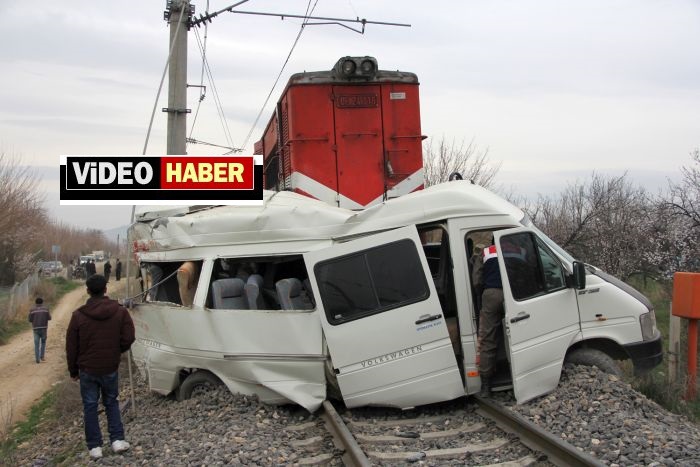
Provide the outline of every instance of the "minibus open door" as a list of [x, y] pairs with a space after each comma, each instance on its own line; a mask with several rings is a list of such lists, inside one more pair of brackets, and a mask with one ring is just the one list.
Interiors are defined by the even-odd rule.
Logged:
[[411, 226], [354, 239], [325, 249], [309, 252], [304, 255], [334, 371], [346, 406], [381, 405], [404, 408], [456, 398], [465, 394], [463, 384], [441, 307], [421, 245], [416, 228]]
[[575, 289], [566, 285], [566, 271], [558, 259], [533, 231], [523, 228], [494, 231], [503, 288], [505, 315], [503, 323], [507, 351], [509, 355], [515, 397], [519, 404], [556, 389], [560, 377], [563, 363], [567, 350], [580, 332], [580, 323]]

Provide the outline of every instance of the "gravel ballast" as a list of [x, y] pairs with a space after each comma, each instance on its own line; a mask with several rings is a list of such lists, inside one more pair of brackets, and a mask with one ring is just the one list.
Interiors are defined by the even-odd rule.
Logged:
[[[105, 439], [104, 457], [98, 462], [103, 465], [295, 465], [302, 458], [315, 453], [306, 450], [299, 441], [315, 438], [318, 452], [335, 452], [333, 459], [324, 465], [341, 465], [340, 457], [317, 414], [310, 414], [300, 407], [290, 405], [277, 407], [260, 404], [256, 398], [231, 394], [224, 388], [197, 394], [190, 400], [180, 402], [148, 391], [142, 379], [136, 377], [136, 416], [131, 408], [124, 417], [127, 439], [133, 447], [124, 455], [114, 455], [109, 447], [104, 413], [100, 415]], [[496, 393], [493, 397], [511, 409], [611, 466], [700, 465], [700, 428], [683, 417], [670, 413], [616, 377], [604, 373], [595, 368], [566, 365], [561, 382], [554, 392], [522, 405], [515, 405], [511, 392]], [[58, 426], [43, 425], [34, 438], [18, 447], [12, 459], [0, 460], [0, 464], [11, 461], [8, 465], [83, 465], [91, 463], [84, 442], [79, 395], [73, 411], [63, 415]], [[127, 380], [122, 375], [122, 400], [129, 395]]]
[[547, 430], [611, 466], [621, 466], [700, 465], [700, 427], [684, 417], [669, 412], [615, 376], [607, 374], [593, 367], [566, 365], [560, 383], [554, 392], [521, 405], [515, 405], [511, 392], [496, 394], [495, 399]]

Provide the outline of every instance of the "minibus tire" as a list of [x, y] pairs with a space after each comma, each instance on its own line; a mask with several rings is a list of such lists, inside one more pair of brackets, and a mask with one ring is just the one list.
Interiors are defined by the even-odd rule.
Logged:
[[589, 348], [581, 348], [573, 351], [566, 357], [566, 362], [568, 363], [587, 366], [596, 366], [603, 372], [617, 376], [622, 378], [622, 373], [615, 360], [600, 350]]
[[177, 399], [180, 401], [190, 399], [195, 389], [201, 387], [206, 387], [213, 388], [221, 385], [222, 383], [220, 379], [211, 372], [204, 370], [200, 370], [194, 372], [187, 376], [180, 386], [177, 395]]

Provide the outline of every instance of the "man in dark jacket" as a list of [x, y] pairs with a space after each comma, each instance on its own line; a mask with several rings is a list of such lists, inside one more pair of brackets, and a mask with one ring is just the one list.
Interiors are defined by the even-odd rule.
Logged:
[[115, 270], [116, 280], [119, 281], [121, 277], [122, 269], [122, 264], [119, 259], [118, 257], [116, 261]]
[[490, 246], [483, 249], [482, 258], [474, 268], [473, 277], [476, 290], [483, 290], [481, 297], [481, 308], [479, 318], [478, 341], [479, 363], [479, 370], [481, 381], [480, 395], [487, 398], [491, 392], [491, 379], [495, 370], [497, 352], [502, 319], [504, 314], [504, 302], [500, 270], [498, 263], [498, 254], [493, 241]]
[[110, 262], [107, 260], [103, 267], [104, 271], [104, 275], [106, 279], [107, 282], [109, 282], [112, 267]]
[[92, 459], [102, 458], [102, 436], [98, 419], [98, 403], [101, 393], [108, 422], [108, 428], [113, 451], [119, 453], [128, 450], [130, 446], [124, 439], [124, 430], [120, 415], [118, 399], [118, 370], [121, 354], [129, 349], [135, 338], [134, 324], [127, 310], [116, 301], [110, 299], [105, 295], [107, 282], [104, 276], [96, 274], [89, 277], [86, 281], [87, 290], [90, 296], [85, 304], [73, 312], [66, 336], [66, 352], [69, 372], [74, 381], [80, 379], [80, 388], [84, 412], [84, 427], [87, 445]]
[[35, 358], [37, 365], [41, 361], [45, 361], [45, 352], [47, 336], [48, 321], [52, 319], [48, 309], [43, 304], [43, 299], [39, 296], [35, 301], [35, 307], [30, 310], [28, 319], [32, 324], [34, 336], [34, 342]]

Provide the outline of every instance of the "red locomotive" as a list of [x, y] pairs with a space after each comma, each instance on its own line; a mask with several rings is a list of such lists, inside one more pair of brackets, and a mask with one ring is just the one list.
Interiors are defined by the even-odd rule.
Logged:
[[292, 75], [265, 130], [262, 139], [255, 144], [255, 154], [263, 154], [264, 188], [270, 190], [291, 190], [347, 209], [360, 209], [423, 188], [422, 140], [419, 99], [419, 83], [416, 75], [408, 72], [379, 70], [374, 57], [342, 57], [330, 71], [303, 72]]

